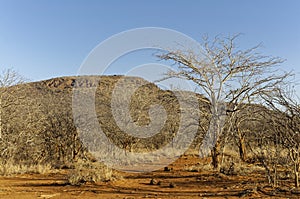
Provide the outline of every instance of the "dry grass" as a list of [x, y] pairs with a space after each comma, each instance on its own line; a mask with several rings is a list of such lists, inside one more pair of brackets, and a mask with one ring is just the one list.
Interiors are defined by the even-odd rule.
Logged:
[[49, 173], [52, 171], [53, 171], [50, 165], [46, 164], [44, 165], [40, 164], [34, 165], [26, 165], [10, 163], [9, 162], [7, 163], [0, 163], [0, 175], [4, 176], [8, 176], [18, 174], [42, 174]]
[[[241, 161], [239, 157], [239, 155], [236, 148], [232, 147], [226, 147], [223, 152], [220, 156], [221, 163], [220, 166], [220, 173], [222, 173], [226, 175], [235, 175], [246, 176], [252, 173], [259, 172], [263, 172], [264, 168], [255, 164], [250, 164], [246, 162]], [[190, 166], [186, 166], [184, 169], [185, 171], [194, 172], [209, 172], [214, 170], [211, 164], [207, 163], [208, 164], [198, 164]], [[193, 150], [190, 149], [186, 154], [190, 154], [197, 155], [197, 151]]]
[[189, 166], [184, 168], [185, 171], [194, 172], [205, 172], [212, 171], [213, 169], [212, 165], [210, 164], [197, 164], [199, 165], [195, 165]]
[[103, 164], [98, 162], [85, 162], [81, 161], [75, 164], [75, 168], [68, 176], [68, 182], [72, 185], [81, 185], [90, 182], [90, 183], [94, 183], [104, 181], [108, 181], [114, 179], [113, 173], [112, 169], [109, 168]]

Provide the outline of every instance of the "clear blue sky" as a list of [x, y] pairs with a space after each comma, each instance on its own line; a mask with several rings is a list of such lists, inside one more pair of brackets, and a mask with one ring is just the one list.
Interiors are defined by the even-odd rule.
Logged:
[[91, 50], [102, 41], [115, 34], [129, 29], [143, 27], [161, 27], [173, 29], [182, 32], [199, 41], [203, 34], [214, 36], [221, 33], [226, 34], [245, 33], [240, 39], [240, 46], [252, 46], [263, 41], [263, 52], [269, 55], [279, 56], [287, 60], [282, 67], [288, 70], [292, 69], [296, 72], [300, 72], [300, 1], [294, 0], [281, 1], [277, 0], [253, 0], [249, 1], [233, 0], [180, 0], [126, 0], [108, 0], [104, 1], [74, 0], [0, 0], [0, 69], [13, 67], [21, 74], [34, 81], [53, 77], [75, 75], [81, 64]]

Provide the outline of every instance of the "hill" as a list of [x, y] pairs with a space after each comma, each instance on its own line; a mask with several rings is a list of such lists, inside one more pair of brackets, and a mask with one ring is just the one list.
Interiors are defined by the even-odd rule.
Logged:
[[[64, 167], [72, 164], [80, 159], [93, 159], [79, 134], [78, 126], [81, 122], [85, 122], [85, 127], [89, 129], [91, 140], [98, 132], [89, 126], [86, 121], [92, 121], [91, 114], [82, 115], [87, 110], [83, 108], [88, 102], [92, 107], [94, 103], [94, 110], [89, 110], [96, 113], [97, 121], [105, 134], [115, 145], [128, 151], [143, 152], [156, 150], [168, 144], [174, 137], [180, 126], [182, 110], [176, 92], [161, 89], [154, 84], [137, 77], [109, 76], [84, 76], [80, 77], [64, 77], [12, 86], [2, 91], [0, 157], [2, 162], [13, 162], [19, 164], [49, 164], [54, 167]], [[187, 132], [191, 125], [198, 129], [201, 122], [208, 127], [207, 117], [203, 117], [202, 121], [191, 118], [185, 121]], [[80, 114], [74, 115], [74, 91], [78, 91], [79, 87], [83, 93], [75, 99], [82, 104], [75, 108]], [[203, 133], [200, 127], [192, 146], [198, 145]], [[201, 109], [209, 108], [201, 96], [197, 95]], [[138, 135], [130, 134], [133, 125], [139, 129], [144, 130]], [[158, 132], [147, 132], [153, 128]], [[118, 116], [118, 120], [114, 119]]]

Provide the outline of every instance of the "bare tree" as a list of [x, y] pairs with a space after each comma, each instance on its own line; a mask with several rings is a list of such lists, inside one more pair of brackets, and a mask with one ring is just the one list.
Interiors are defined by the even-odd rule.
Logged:
[[277, 187], [279, 180], [279, 174], [283, 172], [278, 168], [283, 168], [287, 163], [286, 152], [285, 148], [281, 144], [279, 135], [276, 131], [276, 127], [274, 125], [273, 120], [277, 113], [270, 109], [264, 106], [257, 106], [258, 110], [254, 113], [253, 122], [249, 121], [248, 128], [251, 132], [251, 135], [248, 137], [247, 144], [249, 150], [249, 154], [251, 154], [252, 160], [254, 162], [258, 161], [265, 170], [265, 174], [268, 180], [269, 184], [273, 187]]
[[0, 88], [0, 131], [1, 135], [0, 142], [1, 150], [0, 156], [2, 161], [6, 163], [11, 161], [18, 164], [22, 160], [24, 164], [24, 159], [37, 159], [34, 152], [32, 146], [36, 144], [34, 141], [34, 134], [28, 132], [29, 126], [34, 126], [34, 121], [32, 117], [32, 110], [31, 108], [34, 103], [34, 100], [31, 100], [29, 96], [26, 95], [26, 90], [29, 89], [29, 85], [25, 84], [25, 78], [20, 75], [12, 69], [7, 69], [2, 71], [0, 78], [1, 87]]
[[2, 70], [2, 71], [0, 75], [0, 87], [7, 87], [23, 83], [26, 81], [24, 77], [19, 74], [19, 73], [14, 70], [10, 68], [11, 69], [6, 69]]
[[289, 74], [287, 73], [279, 73], [276, 67], [284, 61], [280, 58], [276, 57], [266, 56], [258, 52], [260, 45], [244, 50], [239, 49], [236, 44], [237, 35], [225, 38], [218, 36], [211, 41], [206, 37], [203, 38], [203, 48], [198, 52], [191, 50], [168, 50], [164, 53], [157, 56], [163, 60], [172, 61], [178, 66], [178, 72], [171, 71], [167, 74], [167, 78], [183, 78], [191, 81], [198, 86], [199, 90], [210, 102], [211, 119], [210, 128], [203, 141], [202, 147], [206, 148], [207, 154], [210, 150], [212, 157], [212, 164], [215, 168], [219, 168], [219, 156], [221, 149], [221, 138], [227, 136], [226, 134], [231, 131], [231, 127], [225, 129], [225, 122], [234, 116], [242, 104], [251, 102], [259, 93], [265, 90], [271, 90], [275, 86], [281, 83]]
[[231, 128], [234, 141], [238, 148], [240, 158], [242, 161], [246, 161], [247, 157], [247, 137], [250, 137], [254, 130], [255, 131], [256, 131], [255, 126], [259, 123], [261, 119], [258, 114], [263, 110], [260, 106], [254, 104], [250, 105], [245, 104], [245, 106], [244, 107], [240, 107], [241, 111], [240, 111], [235, 114], [234, 115], [229, 122], [231, 123], [232, 129]]
[[[45, 82], [39, 82], [35, 83], [23, 84], [7, 87], [5, 87], [5, 93], [2, 93], [2, 109], [1, 109], [3, 125], [2, 126], [2, 139], [0, 139], [0, 161], [6, 163], [21, 164], [49, 164], [55, 167], [70, 166], [80, 158], [85, 158], [85, 149], [79, 140], [76, 128], [73, 123], [71, 104], [71, 93], [70, 89], [63, 90], [49, 87]], [[55, 80], [50, 83], [57, 83]]]
[[300, 108], [299, 99], [295, 93], [292, 89], [282, 88], [277, 88], [274, 92], [270, 93], [263, 93], [263, 96], [267, 103], [274, 113], [271, 121], [273, 126], [281, 145], [288, 151], [289, 157], [292, 163], [292, 170], [294, 174], [295, 187], [299, 188], [300, 157]]
[[[8, 88], [14, 85], [20, 84], [25, 82], [25, 78], [12, 69], [4, 69], [0, 74], [0, 139], [2, 135], [2, 109], [6, 107], [10, 106], [16, 103], [17, 100], [16, 99], [11, 97], [13, 93], [9, 93], [13, 91], [13, 90], [8, 91], [10, 90]], [[7, 100], [2, 100], [5, 98]]]
[[41, 163], [48, 163], [55, 167], [59, 167], [70, 166], [79, 159], [83, 157], [86, 151], [79, 138], [73, 120], [70, 93], [68, 89], [64, 90], [53, 88], [49, 88], [46, 86], [41, 86], [41, 88], [36, 95], [36, 101], [35, 105], [32, 105], [32, 114], [36, 114], [34, 116], [36, 127], [35, 132], [37, 139], [39, 139], [42, 157], [40, 157]]

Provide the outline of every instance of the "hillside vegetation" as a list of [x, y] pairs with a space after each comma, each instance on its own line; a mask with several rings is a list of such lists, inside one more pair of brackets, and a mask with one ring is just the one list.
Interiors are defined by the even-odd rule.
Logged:
[[[150, 123], [149, 108], [153, 105], [160, 105], [165, 109], [167, 117], [162, 129], [153, 136], [148, 138], [136, 138], [123, 131], [119, 128], [114, 119], [111, 108], [112, 93], [117, 82], [123, 76], [87, 76], [85, 77], [65, 77], [37, 82], [23, 84], [7, 88], [2, 97], [2, 113], [1, 152], [0, 157], [3, 162], [12, 162], [18, 164], [49, 164], [54, 167], [60, 167], [69, 166], [80, 159], [93, 159], [89, 154], [79, 138], [75, 125], [72, 110], [73, 87], [89, 88], [97, 86], [95, 101], [96, 112], [100, 126], [104, 132], [116, 145], [129, 151], [133, 150], [140, 151], [149, 151], [157, 149], [170, 142], [170, 141], [179, 128], [180, 118], [180, 109], [178, 101], [174, 93], [170, 91], [166, 91], [149, 82], [145, 84], [145, 80], [135, 77], [127, 77], [125, 78], [129, 87], [139, 85], [143, 85], [136, 90], [134, 95], [128, 102], [121, 96], [117, 97], [119, 106], [128, 103], [130, 107], [130, 116], [140, 127]], [[202, 98], [198, 94], [200, 104], [202, 108], [208, 108], [206, 102], [201, 102]], [[199, 127], [198, 140], [193, 145], [197, 145], [202, 134]], [[190, 125], [198, 125], [200, 121], [191, 121]], [[91, 99], [87, 96], [81, 101], [85, 102]], [[207, 117], [201, 121], [207, 123]], [[153, 113], [156, 118], [160, 116]]]

